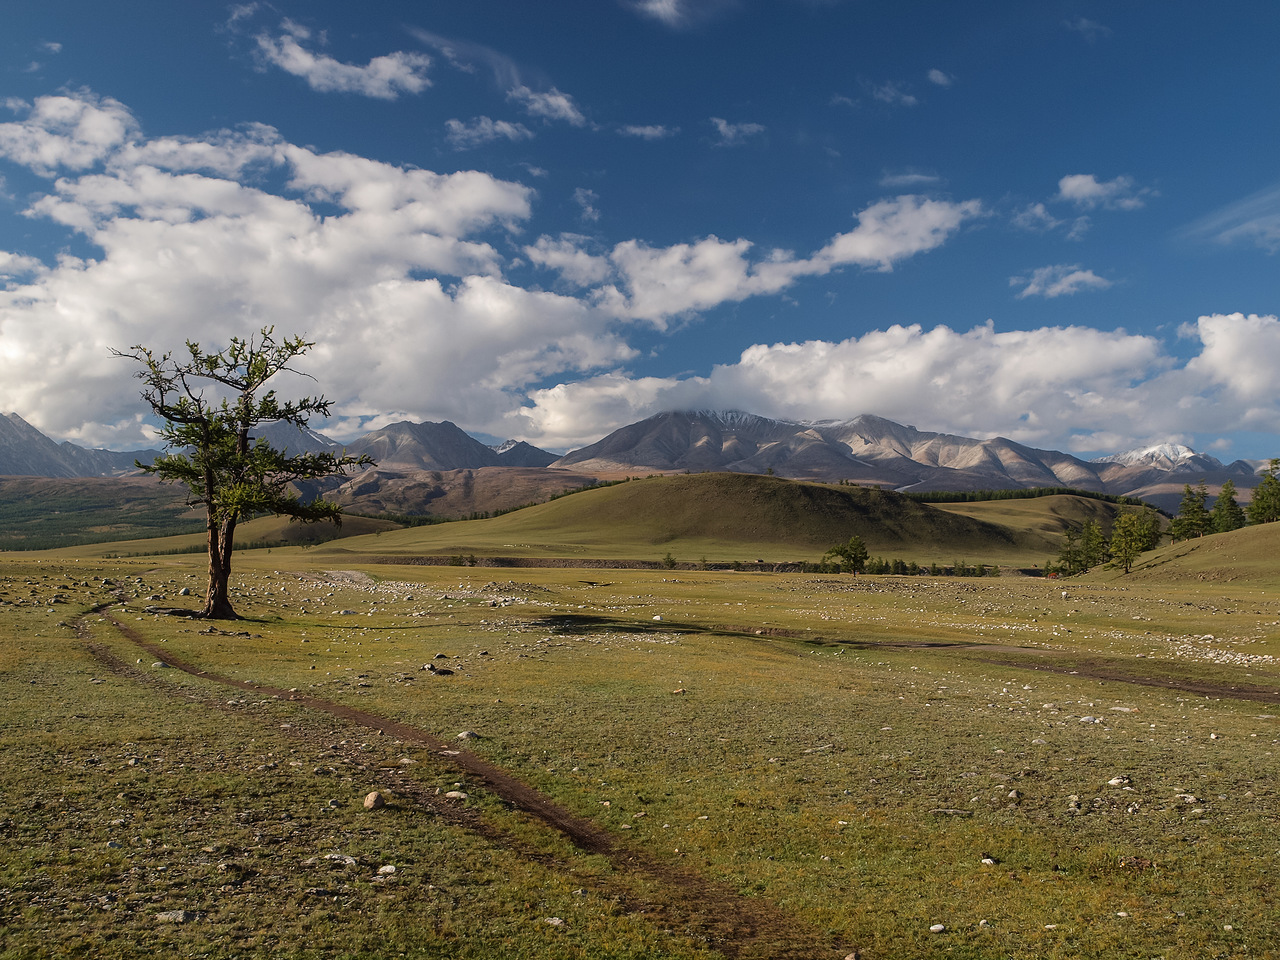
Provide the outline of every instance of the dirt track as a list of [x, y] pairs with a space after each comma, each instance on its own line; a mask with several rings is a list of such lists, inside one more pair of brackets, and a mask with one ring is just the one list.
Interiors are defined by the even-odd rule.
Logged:
[[[337, 703], [278, 688], [228, 678], [198, 668], [145, 639], [104, 610], [99, 610], [122, 637], [171, 667], [211, 682], [283, 700], [425, 748], [439, 764], [456, 769], [479, 781], [500, 798], [566, 836], [584, 852], [607, 857], [620, 876], [622, 889], [608, 891], [632, 910], [654, 920], [681, 927], [728, 957], [743, 960], [804, 960], [843, 957], [855, 952], [851, 946], [836, 944], [759, 898], [742, 896], [735, 891], [621, 841], [591, 821], [575, 815], [509, 773], [416, 727]], [[189, 695], [120, 659], [98, 644], [88, 643], [89, 650], [107, 669], [140, 682], [147, 682], [175, 697]], [[403, 775], [397, 776], [397, 791], [438, 815], [444, 807], [424, 788]], [[467, 814], [459, 816], [455, 806], [450, 821], [501, 841], [504, 831]], [[657, 885], [658, 893], [641, 899], [629, 893], [626, 878], [638, 875]], [[299, 733], [307, 736], [304, 723]]]

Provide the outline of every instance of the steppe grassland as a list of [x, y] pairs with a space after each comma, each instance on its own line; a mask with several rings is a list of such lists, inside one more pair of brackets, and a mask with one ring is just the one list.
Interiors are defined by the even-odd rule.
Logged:
[[[47, 956], [55, 943], [98, 955], [140, 953], [149, 937], [196, 954], [360, 955], [700, 956], [696, 938], [620, 908], [613, 898], [630, 882], [417, 749], [306, 709], [160, 668], [95, 614], [86, 619], [95, 640], [161, 683], [143, 684], [105, 672], [73, 630], [71, 617], [125, 587], [127, 602], [108, 613], [188, 661], [224, 675], [299, 691], [414, 724], [448, 741], [464, 729], [482, 734], [466, 746], [636, 846], [771, 903], [864, 956], [1222, 956], [1265, 953], [1280, 941], [1269, 868], [1276, 852], [1277, 707], [1089, 677], [1099, 667], [1242, 682], [1276, 690], [1280, 608], [1270, 591], [1114, 582], [1068, 583], [610, 571], [376, 567], [334, 572], [300, 553], [245, 554], [236, 582], [245, 623], [207, 626], [145, 611], [201, 584], [199, 557], [0, 565], [6, 763], [3, 778], [9, 853], [0, 869], [6, 952]], [[393, 780], [392, 768], [432, 791], [464, 784], [465, 806], [507, 839], [415, 812], [409, 799], [366, 815], [359, 798]], [[191, 924], [156, 925], [155, 914], [175, 908], [199, 913]], [[329, 852], [358, 858], [350, 873], [321, 859]], [[391, 882], [375, 880], [382, 864], [400, 865]], [[431, 661], [456, 671], [439, 677], [420, 668]]]

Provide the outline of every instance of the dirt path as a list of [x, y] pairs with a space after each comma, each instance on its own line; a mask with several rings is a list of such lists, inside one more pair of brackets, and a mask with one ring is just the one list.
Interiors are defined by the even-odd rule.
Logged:
[[[217, 684], [280, 699], [425, 748], [436, 762], [482, 782], [495, 795], [567, 837], [583, 851], [608, 858], [626, 886], [626, 877], [642, 878], [658, 889], [642, 899], [623, 892], [622, 903], [647, 918], [682, 927], [728, 957], [738, 960], [811, 960], [844, 957], [856, 953], [850, 945], [838, 945], [761, 898], [742, 896], [732, 889], [620, 840], [588, 819], [577, 816], [506, 771], [419, 728], [355, 708], [281, 688], [242, 681], [207, 671], [174, 656], [172, 651], [149, 641], [104, 610], [98, 610], [122, 637], [166, 665]], [[190, 696], [110, 654], [101, 644], [86, 643], [95, 658], [118, 674], [149, 683], [173, 696]], [[443, 806], [424, 788], [402, 775], [396, 777], [398, 790], [438, 814]], [[501, 840], [504, 832], [455, 811], [450, 821]]]
[[[1208, 697], [1274, 704], [1280, 703], [1280, 689], [1247, 682], [1227, 683], [1187, 677], [1152, 675], [1131, 670], [1129, 661], [1076, 654], [1068, 651], [990, 643], [968, 643], [950, 640], [927, 640], [863, 641], [826, 638], [783, 628], [753, 628], [735, 625], [682, 624], [670, 620], [664, 624], [666, 629], [704, 632], [742, 636], [751, 641], [763, 637], [789, 639], [808, 646], [827, 645], [867, 650], [884, 649], [925, 650], [935, 653], [951, 654], [989, 665], [1078, 676], [1083, 678], [1167, 689]], [[803, 648], [797, 647], [798, 654], [803, 656]]]

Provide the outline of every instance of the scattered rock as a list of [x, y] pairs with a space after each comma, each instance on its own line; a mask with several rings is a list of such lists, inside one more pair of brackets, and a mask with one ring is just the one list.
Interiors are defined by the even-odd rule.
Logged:
[[152, 668], [157, 669], [165, 669], [169, 667], [169, 665], [162, 661], [157, 661], [152, 663]]
[[182, 587], [178, 592], [178, 596], [186, 597], [191, 595], [191, 590], [187, 587]]
[[469, 730], [458, 733], [455, 739], [460, 741], [481, 739], [481, 735], [474, 731]]
[[560, 927], [565, 925], [565, 921], [561, 918], [557, 917], [546, 917], [543, 922], [555, 927]]
[[467, 799], [469, 795], [465, 792], [460, 790], [452, 790], [444, 794], [447, 799]]
[[193, 921], [197, 918], [197, 914], [192, 911], [181, 909], [176, 910], [164, 911], [156, 915], [156, 922], [181, 924]]
[[1131, 778], [1126, 775], [1119, 775], [1109, 780], [1108, 784], [1112, 786], [1128, 786], [1131, 782]]
[[352, 856], [334, 853], [324, 855], [321, 859], [335, 863], [347, 867], [354, 867], [358, 865], [358, 861]]
[[393, 875], [397, 872], [397, 868], [393, 865], [388, 864], [379, 867], [378, 872], [379, 876], [388, 876]]
[[945, 932], [947, 928], [944, 924], [938, 923], [930, 926], [929, 931], [932, 933], [941, 933]]
[[377, 791], [372, 791], [365, 796], [364, 801], [364, 808], [367, 810], [375, 810], [380, 809], [386, 805], [385, 799], [381, 793]]

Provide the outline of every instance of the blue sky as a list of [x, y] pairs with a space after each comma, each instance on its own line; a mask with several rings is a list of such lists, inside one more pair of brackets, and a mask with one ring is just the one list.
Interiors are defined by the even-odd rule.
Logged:
[[318, 382], [279, 385], [335, 400], [333, 420], [316, 426], [341, 440], [399, 419], [452, 420], [471, 432], [566, 450], [663, 409], [728, 408], [802, 420], [877, 414], [930, 430], [995, 437], [1091, 455], [1173, 440], [1227, 459], [1280, 455], [1280, 57], [1280, 9], [1273, 2], [1199, 2], [876, 4], [854, 0], [485, 0], [458, 2], [105, 4], [55, 1], [7, 12], [0, 55], [0, 405], [62, 440], [120, 448], [151, 442], [131, 369], [109, 351], [139, 343], [170, 350], [190, 338], [214, 347], [266, 324], [318, 341], [304, 367]]

